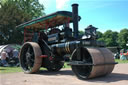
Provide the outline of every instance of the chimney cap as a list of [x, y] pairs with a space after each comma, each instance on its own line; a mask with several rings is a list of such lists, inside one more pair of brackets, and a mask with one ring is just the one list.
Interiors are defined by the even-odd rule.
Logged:
[[72, 4], [72, 6], [79, 6], [77, 5], [79, 4], [76, 3]]

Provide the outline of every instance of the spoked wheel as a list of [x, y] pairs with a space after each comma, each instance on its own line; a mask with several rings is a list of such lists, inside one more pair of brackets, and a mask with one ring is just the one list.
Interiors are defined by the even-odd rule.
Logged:
[[40, 47], [37, 43], [31, 42], [25, 42], [27, 43], [23, 43], [25, 44], [23, 45], [21, 50], [20, 53], [20, 64], [22, 68], [25, 73], [34, 73], [38, 71], [42, 63], [42, 60], [40, 56], [42, 55], [42, 53]]
[[[90, 73], [92, 69], [92, 66], [91, 65], [71, 65], [71, 67], [73, 71], [79, 79], [87, 79], [90, 74]], [[92, 60], [89, 53], [88, 52], [85, 48], [79, 48], [77, 49], [73, 52], [73, 55], [72, 55], [72, 61], [81, 61], [86, 63], [92, 63]], [[80, 52], [80, 54], [79, 53]], [[79, 52], [78, 51], [79, 51]], [[81, 52], [80, 52], [81, 51]], [[78, 54], [79, 54], [79, 55]]]
[[48, 67], [47, 70], [50, 71], [58, 71], [63, 67], [64, 63], [65, 62], [61, 62], [59, 61], [54, 63], [53, 62], [52, 67]]

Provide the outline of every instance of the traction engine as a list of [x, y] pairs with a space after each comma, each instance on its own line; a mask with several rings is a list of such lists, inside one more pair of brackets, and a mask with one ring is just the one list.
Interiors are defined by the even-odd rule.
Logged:
[[[114, 67], [115, 63], [113, 55], [111, 51], [106, 48], [105, 47], [104, 43], [100, 42], [96, 40], [97, 36], [96, 35], [96, 28], [91, 25], [86, 28], [85, 31], [84, 35], [80, 35], [78, 28], [78, 22], [79, 22], [81, 18], [78, 14], [78, 4], [73, 4], [72, 7], [72, 12], [66, 11], [58, 11], [54, 13], [35, 19], [22, 24], [17, 26], [18, 29], [24, 30], [24, 43], [21, 49], [19, 57], [20, 59], [20, 64], [22, 68], [25, 73], [35, 73], [42, 67], [46, 68], [49, 71], [58, 71], [64, 66], [64, 62], [68, 62], [69, 65], [71, 65], [72, 70], [76, 76], [80, 79], [85, 79], [92, 78], [109, 74], [111, 73]], [[72, 30], [69, 23], [73, 23], [73, 28]]]

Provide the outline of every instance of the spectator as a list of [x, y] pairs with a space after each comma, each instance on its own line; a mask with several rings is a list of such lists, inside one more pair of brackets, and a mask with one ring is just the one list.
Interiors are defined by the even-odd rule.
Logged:
[[120, 57], [120, 55], [118, 51], [115, 55], [114, 53], [114, 58], [117, 59], [121, 58]]
[[8, 56], [5, 50], [1, 53], [1, 62], [3, 65], [4, 66], [8, 66], [8, 64], [6, 60], [6, 59]]
[[14, 49], [13, 52], [13, 56], [14, 58], [18, 58], [18, 54], [19, 54], [18, 50]]
[[13, 56], [13, 50], [9, 50], [11, 51], [9, 52], [8, 53], [9, 58], [12, 58]]
[[19, 61], [18, 57], [19, 53], [17, 49], [14, 49], [12, 53], [13, 53], [13, 59], [15, 60], [15, 64], [19, 63]]
[[125, 55], [121, 55], [120, 60], [127, 60], [127, 57]]

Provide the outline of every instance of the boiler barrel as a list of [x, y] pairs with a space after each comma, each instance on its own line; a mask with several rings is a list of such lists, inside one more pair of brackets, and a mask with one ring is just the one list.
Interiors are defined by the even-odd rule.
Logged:
[[78, 78], [83, 79], [93, 78], [96, 77], [106, 75], [111, 73], [114, 67], [115, 63], [113, 55], [107, 48], [87, 48], [83, 47], [81, 50], [81, 52], [80, 56], [81, 54], [80, 58], [81, 56], [80, 60], [78, 58], [78, 54], [77, 50], [79, 49], [76, 50], [72, 56], [72, 61], [78, 61], [78, 63], [81, 60], [83, 63], [83, 65], [81, 64], [82, 65], [78, 64], [79, 65], [72, 64], [72, 69], [74, 73], [75, 73]]

